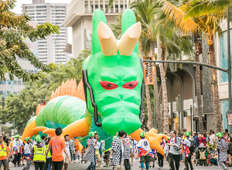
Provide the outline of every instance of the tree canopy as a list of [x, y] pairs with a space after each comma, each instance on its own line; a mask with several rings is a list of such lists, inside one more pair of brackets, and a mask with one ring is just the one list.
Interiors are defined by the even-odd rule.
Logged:
[[76, 59], [72, 58], [66, 65], [57, 65], [53, 63], [50, 64], [51, 71], [47, 73], [41, 73], [44, 75], [38, 80], [34, 81], [29, 81], [25, 83], [26, 85], [24, 89], [20, 93], [16, 95], [11, 94], [6, 98], [5, 103], [5, 107], [1, 111], [0, 118], [4, 125], [6, 122], [13, 123], [15, 119], [15, 126], [21, 134], [28, 121], [31, 117], [35, 116], [35, 113], [37, 105], [42, 103], [42, 101], [48, 101], [50, 98], [51, 92], [55, 90], [61, 83], [73, 78], [76, 79], [77, 83], [82, 79], [82, 67], [83, 59]]
[[0, 24], [0, 78], [5, 80], [5, 73], [9, 73], [10, 80], [13, 80], [15, 76], [24, 80], [22, 81], [36, 80], [43, 76], [42, 72], [34, 73], [30, 73], [22, 69], [22, 67], [17, 63], [16, 56], [20, 57], [18, 58], [29, 60], [35, 67], [44, 71], [49, 71], [50, 69], [49, 67], [41, 63], [34, 55], [30, 50], [26, 44], [24, 40], [28, 39], [33, 42], [40, 39], [45, 39], [47, 35], [54, 34], [59, 34], [59, 27], [46, 22], [46, 23], [39, 25], [38, 24], [35, 28], [27, 23], [31, 20], [29, 16], [24, 13], [18, 16], [11, 11], [15, 6], [16, 0], [9, 0], [5, 1], [0, 1], [0, 19], [1, 17]]

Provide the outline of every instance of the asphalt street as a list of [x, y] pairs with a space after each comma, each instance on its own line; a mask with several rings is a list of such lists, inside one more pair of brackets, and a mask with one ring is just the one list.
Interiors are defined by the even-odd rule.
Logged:
[[[69, 165], [68, 170], [86, 170], [87, 166], [88, 168], [89, 163], [73, 163], [72, 161]], [[216, 166], [196, 166], [194, 163], [194, 170], [217, 170], [220, 169]], [[137, 160], [135, 160], [132, 167], [132, 170], [140, 170], [139, 165], [139, 161]], [[12, 164], [10, 164], [10, 170], [22, 170], [23, 168], [23, 166], [19, 167], [14, 167], [14, 165]], [[167, 162], [165, 161], [164, 163], [164, 167], [160, 169], [165, 170], [169, 170], [169, 167]], [[158, 170], [158, 167], [157, 162], [156, 160], [155, 167], [156, 168], [149, 168], [152, 170]], [[102, 167], [102, 170], [111, 170], [114, 168], [110, 167], [106, 167], [108, 168]], [[182, 162], [179, 170], [184, 170], [184, 165]], [[33, 170], [35, 169], [33, 165], [31, 166], [31, 170]], [[232, 170], [232, 168], [228, 168], [228, 170]], [[104, 163], [103, 163], [104, 165], [106, 164]], [[95, 169], [97, 170], [97, 168]]]

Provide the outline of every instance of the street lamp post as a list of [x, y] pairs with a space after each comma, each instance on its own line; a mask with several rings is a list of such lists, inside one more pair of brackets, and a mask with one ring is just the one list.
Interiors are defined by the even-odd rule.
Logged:
[[192, 132], [192, 126], [193, 120], [193, 116], [192, 112], [193, 114], [192, 109], [192, 105], [190, 105], [190, 112], [191, 122], [190, 120], [191, 124], [191, 135], [193, 135]]

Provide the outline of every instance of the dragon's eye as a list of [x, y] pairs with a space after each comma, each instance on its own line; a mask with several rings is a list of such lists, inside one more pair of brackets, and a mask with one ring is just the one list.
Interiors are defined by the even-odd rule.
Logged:
[[116, 84], [106, 81], [100, 81], [100, 83], [103, 89], [104, 88], [106, 90], [112, 90], [117, 88], [118, 86]]
[[137, 86], [138, 82], [139, 81], [134, 81], [126, 83], [121, 87], [128, 89], [133, 89]]

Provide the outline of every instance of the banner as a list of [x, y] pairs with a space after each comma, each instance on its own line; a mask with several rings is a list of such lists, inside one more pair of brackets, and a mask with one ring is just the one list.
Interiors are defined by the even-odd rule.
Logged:
[[145, 62], [143, 63], [144, 65], [144, 70], [145, 84], [148, 85], [153, 85], [154, 84], [153, 71], [152, 67], [153, 63], [149, 62]]

